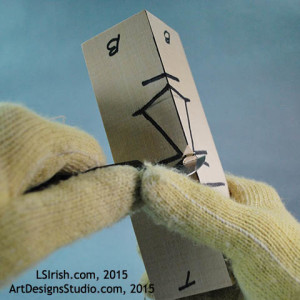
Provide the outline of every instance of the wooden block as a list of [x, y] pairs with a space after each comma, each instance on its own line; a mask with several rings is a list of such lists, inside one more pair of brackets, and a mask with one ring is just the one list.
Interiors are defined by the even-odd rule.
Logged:
[[[203, 184], [207, 184], [228, 197], [228, 190], [224, 174], [185, 54], [178, 34], [172, 29], [147, 11], [143, 11], [85, 42], [82, 46], [89, 74], [101, 113], [115, 163], [136, 159], [143, 161], [166, 164], [172, 166], [181, 160], [184, 154], [191, 152], [199, 156], [205, 156], [205, 164], [198, 170], [196, 178]], [[177, 234], [168, 232], [164, 227], [155, 225], [144, 213], [138, 213], [131, 218], [148, 275], [155, 288], [155, 299], [176, 299], [230, 286], [231, 282], [222, 254], [203, 246], [197, 246]]]

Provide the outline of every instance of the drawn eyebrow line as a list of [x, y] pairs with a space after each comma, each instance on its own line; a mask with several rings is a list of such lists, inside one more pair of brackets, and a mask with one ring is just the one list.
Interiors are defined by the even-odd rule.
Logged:
[[144, 81], [142, 81], [142, 85], [144, 86], [161, 79], [167, 77], [174, 80], [178, 82], [180, 81], [179, 78], [176, 77], [172, 75], [165, 72], [159, 75], [155, 76], [154, 77]]
[[[205, 150], [194, 150], [194, 154], [197, 155], [207, 155], [207, 151]], [[202, 163], [208, 167], [210, 166], [208, 162], [204, 161], [206, 162]]]

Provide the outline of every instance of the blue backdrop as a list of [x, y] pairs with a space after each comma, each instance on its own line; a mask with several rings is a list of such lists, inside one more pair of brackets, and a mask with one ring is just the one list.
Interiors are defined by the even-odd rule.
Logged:
[[[147, 1], [94, 1], [90, 0], [70, 1], [27, 1], [1, 0], [0, 5], [0, 50], [0, 100], [22, 103], [41, 114], [49, 117], [64, 115], [68, 124], [80, 127], [96, 137], [108, 157], [108, 163], [112, 162], [110, 151], [81, 50], [81, 43], [145, 8], [173, 28], [180, 34], [224, 169], [232, 173], [265, 181], [274, 186], [282, 197], [287, 207], [296, 218], [300, 219], [299, 186], [300, 168], [299, 156], [300, 74], [300, 5], [298, 0], [272, 1], [211, 1], [207, 0]], [[110, 284], [128, 287], [130, 283], [137, 283], [143, 271], [143, 265], [136, 252], [136, 242], [129, 218], [120, 223], [57, 251], [46, 259], [14, 281], [15, 286], [24, 283], [43, 285], [62, 283], [54, 280], [44, 281], [35, 279], [35, 271], [43, 269], [77, 271], [100, 271], [104, 269], [127, 269], [130, 277], [124, 281], [111, 281]], [[0, 299], [49, 299], [46, 295], [35, 295], [9, 294], [7, 288], [0, 291]], [[143, 299], [142, 295], [85, 295], [85, 298], [118, 299]], [[53, 299], [82, 299], [81, 295], [54, 295]]]

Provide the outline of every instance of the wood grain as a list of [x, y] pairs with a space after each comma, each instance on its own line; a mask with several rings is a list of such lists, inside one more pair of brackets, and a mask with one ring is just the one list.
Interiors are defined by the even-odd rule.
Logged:
[[[225, 195], [229, 194], [224, 174], [207, 122], [198, 94], [179, 36], [174, 30], [145, 10], [108, 30], [85, 42], [82, 46], [89, 74], [99, 107], [115, 163], [134, 159], [156, 163], [175, 157], [168, 165], [173, 165], [179, 161], [187, 146], [194, 151], [202, 151], [200, 155], [206, 155], [206, 163], [196, 174], [203, 184], [224, 183], [214, 188]], [[203, 246], [197, 246], [188, 240], [155, 224], [143, 212], [132, 216], [132, 221], [146, 269], [150, 279], [155, 285], [155, 299], [176, 299], [230, 286], [231, 282], [222, 254]], [[188, 271], [190, 272], [190, 280], [196, 283], [182, 290], [178, 289], [185, 284]], [[113, 45], [117, 46], [112, 51]]]

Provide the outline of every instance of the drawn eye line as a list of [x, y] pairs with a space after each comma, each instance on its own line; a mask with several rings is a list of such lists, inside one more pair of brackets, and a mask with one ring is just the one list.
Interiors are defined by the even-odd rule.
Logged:
[[221, 182], [215, 182], [213, 183], [201, 183], [204, 185], [212, 187], [225, 186], [225, 183]]

